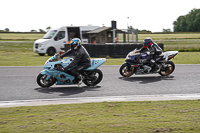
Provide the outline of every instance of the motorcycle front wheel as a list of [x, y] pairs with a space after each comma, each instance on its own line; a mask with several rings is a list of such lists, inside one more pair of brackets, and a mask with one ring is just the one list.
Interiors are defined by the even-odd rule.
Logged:
[[103, 74], [101, 70], [97, 69], [94, 70], [90, 71], [87, 72], [87, 74], [86, 79], [83, 81], [85, 85], [86, 84], [88, 86], [94, 86], [101, 82], [102, 78], [103, 78]]
[[50, 77], [47, 81], [46, 79], [47, 75], [39, 74], [37, 77], [37, 84], [42, 87], [49, 87], [53, 85], [56, 81], [57, 80], [53, 77]]
[[160, 72], [158, 73], [162, 76], [167, 76], [171, 74], [175, 69], [175, 65], [172, 61], [168, 61], [165, 63], [165, 67], [161, 68]]
[[120, 67], [119, 71], [121, 75], [125, 77], [129, 77], [135, 73], [135, 69], [128, 64], [124, 64]]

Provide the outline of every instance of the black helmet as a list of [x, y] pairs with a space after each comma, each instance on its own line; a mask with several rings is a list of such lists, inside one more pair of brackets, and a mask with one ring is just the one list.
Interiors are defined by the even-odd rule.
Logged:
[[81, 40], [78, 38], [73, 38], [70, 43], [71, 47], [71, 50], [74, 51], [78, 50], [81, 46]]

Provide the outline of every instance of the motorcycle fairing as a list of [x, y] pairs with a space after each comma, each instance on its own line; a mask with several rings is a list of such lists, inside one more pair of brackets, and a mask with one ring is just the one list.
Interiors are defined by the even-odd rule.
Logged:
[[[62, 67], [65, 67], [69, 65], [73, 60], [72, 58], [66, 58], [60, 61], [56, 61], [52, 62], [49, 60], [52, 58], [49, 58], [45, 63], [43, 68], [46, 69], [40, 72], [40, 73], [44, 75], [47, 75], [46, 80], [50, 80], [48, 79], [52, 76], [56, 78], [57, 80], [56, 86], [57, 85], [75, 84], [72, 81], [74, 80], [74, 76], [68, 74], [64, 72], [58, 71], [60, 70], [55, 70], [55, 65], [59, 65], [58, 64], [62, 65]], [[106, 58], [99, 58], [97, 59], [92, 59], [91, 62], [91, 67], [90, 67], [84, 70], [86, 71], [90, 71], [95, 69], [102, 65], [104, 62], [105, 64]], [[65, 82], [66, 81], [68, 82]]]
[[162, 53], [164, 54], [164, 58], [165, 60], [169, 60], [175, 57], [178, 53], [178, 51], [169, 51]]
[[105, 64], [106, 58], [99, 58], [97, 59], [92, 59], [91, 62], [91, 67], [90, 67], [84, 70], [88, 71], [93, 70], [97, 68], [103, 64], [104, 62]]
[[[72, 76], [64, 72], [58, 71], [54, 69], [53, 70], [51, 69], [47, 69], [40, 72], [40, 73], [44, 75], [47, 75], [46, 80], [50, 80], [48, 79], [52, 76], [56, 78], [57, 80], [56, 86], [57, 85], [62, 85], [69, 84], [73, 84], [72, 80], [73, 81], [74, 80], [74, 76]], [[68, 80], [68, 82], [63, 82], [64, 79], [65, 81]], [[64, 78], [65, 77], [67, 78]]]
[[[52, 62], [51, 62], [48, 60], [45, 64], [43, 68], [46, 69], [54, 69], [54, 65], [56, 64], [60, 64], [64, 67], [68, 66], [68, 65], [74, 60], [70, 58], [66, 58], [60, 61]], [[99, 58], [97, 59], [92, 59], [91, 62], [91, 67], [90, 67], [84, 70], [93, 70], [97, 68], [103, 64], [104, 62], [105, 64], [106, 58]]]

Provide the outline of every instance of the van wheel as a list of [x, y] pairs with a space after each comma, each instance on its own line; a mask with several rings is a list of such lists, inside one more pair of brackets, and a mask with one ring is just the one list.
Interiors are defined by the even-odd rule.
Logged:
[[52, 48], [48, 48], [47, 52], [48, 56], [53, 56], [55, 54], [56, 50], [55, 49], [51, 47]]

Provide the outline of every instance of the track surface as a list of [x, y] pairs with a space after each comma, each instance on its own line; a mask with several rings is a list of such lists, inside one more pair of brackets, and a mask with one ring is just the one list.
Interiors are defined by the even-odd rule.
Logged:
[[200, 93], [200, 65], [177, 65], [174, 73], [167, 77], [163, 77], [158, 74], [146, 75], [141, 75], [133, 76], [126, 78], [122, 77], [119, 73], [119, 66], [102, 66], [99, 68], [103, 71], [104, 75], [102, 82], [98, 86], [94, 87], [88, 87], [83, 84], [79, 87], [77, 85], [63, 86], [55, 85], [50, 88], [42, 88], [36, 84], [36, 78], [39, 72], [44, 69], [42, 67], [0, 67], [0, 101], [28, 100], [37, 99], [70, 98], [93, 97], [119, 96], [142, 95], [148, 95], [183, 94], [196, 94]]

